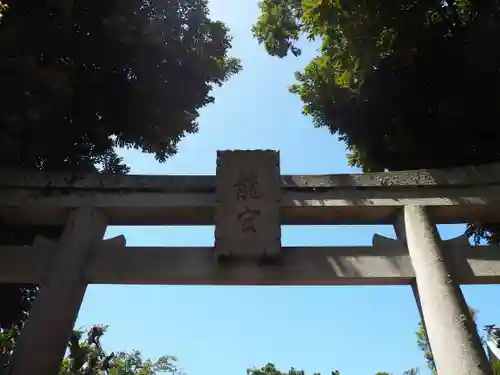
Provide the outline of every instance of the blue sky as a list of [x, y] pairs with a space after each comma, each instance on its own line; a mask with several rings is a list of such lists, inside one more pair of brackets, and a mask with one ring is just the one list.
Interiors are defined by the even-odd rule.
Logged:
[[[247, 368], [273, 362], [285, 371], [291, 366], [328, 375], [336, 368], [344, 375], [371, 375], [381, 370], [398, 375], [411, 366], [423, 366], [423, 357], [416, 346], [414, 334], [419, 317], [410, 287], [262, 287], [122, 286], [95, 285], [89, 287], [77, 322], [77, 327], [100, 323], [111, 325], [103, 342], [108, 351], [137, 349], [152, 358], [165, 354], [177, 355], [187, 375], [244, 375]], [[258, 15], [257, 0], [211, 0], [211, 16], [227, 23], [234, 37], [232, 55], [242, 59], [244, 70], [223, 87], [214, 91], [216, 103], [202, 110], [199, 133], [188, 137], [181, 142], [178, 154], [161, 166], [150, 156], [131, 151], [122, 151], [134, 174], [215, 174], [216, 150], [233, 149], [276, 149], [280, 151], [282, 174], [351, 173], [356, 171], [346, 166], [345, 147], [324, 129], [314, 129], [310, 119], [301, 115], [301, 104], [298, 98], [287, 92], [287, 87], [294, 82], [293, 73], [301, 69], [316, 52], [316, 45], [303, 43], [304, 53], [300, 58], [277, 59], [268, 56], [251, 36], [250, 27]], [[283, 245], [370, 245], [373, 233], [394, 236], [390, 226], [372, 226], [302, 227], [282, 227]], [[213, 227], [113, 227], [108, 230], [107, 237], [124, 234], [129, 246], [212, 246], [213, 240]], [[480, 310], [479, 325], [500, 323], [499, 286], [475, 286], [463, 288], [468, 302]], [[462, 233], [462, 226], [444, 226], [441, 233], [445, 239]]]

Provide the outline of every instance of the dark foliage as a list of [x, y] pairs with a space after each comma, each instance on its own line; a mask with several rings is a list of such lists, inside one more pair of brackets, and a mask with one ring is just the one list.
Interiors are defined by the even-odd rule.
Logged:
[[[270, 54], [283, 57], [290, 52], [296, 55], [301, 52], [293, 44], [302, 34], [323, 40], [318, 56], [312, 60], [303, 72], [297, 73], [297, 82], [290, 90], [299, 95], [304, 103], [304, 113], [313, 117], [316, 126], [325, 127], [345, 141], [349, 151], [350, 164], [366, 171], [400, 170], [424, 168], [439, 168], [481, 164], [500, 161], [500, 128], [497, 124], [500, 119], [500, 50], [491, 43], [500, 37], [500, 3], [496, 0], [457, 0], [444, 2], [440, 0], [362, 1], [333, 1], [261, 0], [261, 15], [254, 28], [254, 34]], [[484, 223], [469, 228], [470, 235], [493, 242], [497, 241], [495, 234], [497, 225]]]
[[[210, 93], [211, 88], [222, 84], [241, 69], [239, 60], [228, 57], [231, 39], [224, 23], [209, 20], [207, 0], [111, 0], [107, 1], [61, 0], [13, 0], [0, 2], [0, 116], [0, 167], [17, 168], [34, 168], [47, 171], [126, 173], [128, 168], [114, 151], [114, 147], [130, 147], [154, 154], [159, 162], [176, 153], [177, 142], [187, 134], [197, 132], [199, 110], [214, 100]], [[35, 285], [0, 285], [2, 308], [0, 312], [0, 329], [23, 323], [37, 289]], [[1, 244], [30, 245], [37, 234], [58, 238], [62, 228], [9, 228], [3, 226], [0, 235]]]

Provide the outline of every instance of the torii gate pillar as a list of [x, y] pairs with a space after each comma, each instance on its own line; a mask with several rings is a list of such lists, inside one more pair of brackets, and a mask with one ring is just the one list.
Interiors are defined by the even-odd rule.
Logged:
[[437, 370], [439, 375], [492, 375], [492, 370], [482, 346], [473, 320], [460, 288], [446, 262], [446, 253], [440, 247], [442, 243], [435, 226], [429, 219], [425, 207], [414, 205], [404, 206], [404, 225], [407, 244], [415, 274], [422, 314]]
[[56, 252], [50, 269], [30, 312], [30, 316], [26, 324], [22, 329], [11, 369], [9, 375], [49, 375], [58, 374], [63, 357], [88, 284], [85, 278], [85, 266], [93, 251], [98, 250], [107, 226], [106, 218], [95, 209], [83, 207], [72, 212], [59, 242], [52, 245], [56, 247]]

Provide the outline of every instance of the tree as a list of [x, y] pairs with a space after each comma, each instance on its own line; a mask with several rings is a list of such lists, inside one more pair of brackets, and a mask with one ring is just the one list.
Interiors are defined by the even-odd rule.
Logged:
[[[283, 372], [276, 368], [275, 364], [269, 363], [261, 368], [255, 368], [247, 369], [247, 375], [305, 375], [304, 370], [298, 370], [292, 367], [289, 371]], [[412, 369], [407, 371], [402, 375], [417, 375], [419, 370]], [[390, 373], [384, 372], [379, 372], [374, 375], [390, 375]], [[331, 372], [331, 375], [340, 375], [339, 371], [336, 370]], [[317, 373], [312, 374], [315, 375], [322, 375]]]
[[19, 328], [15, 326], [8, 329], [3, 329], [0, 333], [0, 375], [8, 374], [6, 370], [10, 365], [12, 357], [15, 351], [16, 343], [19, 336]]
[[[107, 354], [102, 347], [100, 341], [109, 326], [95, 325], [86, 331], [82, 329], [74, 331], [69, 341], [68, 347], [69, 351], [68, 356], [63, 359], [59, 375], [155, 375], [159, 373], [167, 373], [173, 375], [183, 375], [176, 365], [177, 358], [172, 356], [163, 356], [154, 361], [147, 359], [144, 360], [140, 352], [134, 349], [131, 353], [123, 352], [113, 353]], [[0, 374], [7, 374], [8, 368], [13, 351], [11, 349], [7, 355], [6, 352], [0, 353]], [[15, 340], [10, 340], [6, 332], [0, 333], [0, 349], [6, 349], [9, 345], [3, 346], [8, 342], [15, 344]]]
[[[161, 163], [177, 151], [176, 145], [186, 134], [195, 133], [200, 109], [215, 100], [209, 93], [214, 86], [220, 86], [241, 69], [240, 60], [227, 56], [232, 42], [225, 24], [209, 19], [207, 0], [112, 0], [103, 2], [59, 0], [3, 0], [0, 4], [0, 94], [0, 167], [37, 169], [46, 171], [126, 173], [129, 169], [116, 154], [114, 147], [130, 147], [153, 154]], [[36, 294], [36, 285], [0, 285], [0, 296], [3, 307], [0, 312], [0, 331], [22, 323]], [[0, 245], [30, 245], [35, 235], [40, 234], [50, 238], [59, 238], [62, 228], [41, 227], [19, 228], [1, 224]]]
[[102, 348], [100, 340], [106, 331], [108, 327], [101, 325], [93, 325], [87, 332], [86, 338], [83, 338], [84, 330], [74, 330], [70, 338], [68, 347], [69, 351], [69, 355], [63, 359], [61, 366], [60, 375], [97, 375], [103, 373], [108, 373], [113, 367], [112, 361], [115, 356], [114, 353], [107, 355]]
[[500, 362], [498, 361], [493, 361], [492, 366], [493, 374], [496, 375], [500, 374]]
[[183, 374], [176, 366], [175, 362], [177, 361], [176, 357], [170, 356], [163, 356], [154, 361], [149, 359], [143, 360], [140, 352], [135, 350], [130, 353], [123, 352], [119, 352], [116, 356], [113, 366], [108, 375], [155, 375], [158, 373], [164, 374], [181, 375]]
[[[433, 374], [437, 374], [437, 370], [431, 350], [426, 331], [424, 325], [421, 320], [418, 324], [418, 329], [415, 333], [417, 338], [417, 344], [419, 348], [423, 351], [425, 360], [428, 368]], [[476, 324], [479, 310], [469, 307], [470, 312], [473, 320]]]
[[[431, 350], [430, 346], [424, 326], [422, 322], [419, 322], [418, 329], [415, 333], [417, 337], [417, 344], [419, 348], [423, 351], [425, 360], [428, 368], [433, 374], [437, 374], [437, 370]], [[500, 375], [500, 364], [495, 361], [492, 365], [494, 375]], [[477, 322], [477, 318], [479, 310], [469, 307], [474, 322]], [[481, 336], [481, 340], [485, 345], [485, 339]]]
[[417, 344], [419, 348], [424, 354], [424, 358], [427, 366], [432, 373], [436, 375], [437, 371], [427, 336], [426, 331], [422, 322], [418, 322], [418, 329], [415, 333], [417, 337]]
[[[261, 14], [253, 28], [254, 35], [265, 47], [269, 54], [281, 57], [301, 54], [295, 43], [303, 34], [309, 38], [322, 40], [320, 51], [301, 72], [296, 73], [297, 82], [289, 89], [303, 100], [303, 113], [312, 117], [315, 126], [327, 128], [347, 144], [349, 164], [367, 171], [399, 170], [422, 168], [439, 168], [482, 164], [500, 160], [500, 145], [494, 141], [500, 137], [500, 128], [496, 125], [500, 118], [500, 107], [497, 103], [500, 96], [500, 51], [489, 43], [500, 36], [500, 4], [495, 0], [419, 0], [384, 1], [372, 0], [358, 1], [334, 0], [260, 0]], [[467, 232], [479, 240], [498, 241], [495, 231], [497, 226], [486, 223], [477, 223]]]
[[[297, 370], [292, 367], [288, 372], [282, 372], [278, 369], [277, 369], [275, 365], [271, 363], [268, 363], [268, 364], [259, 369], [260, 368], [257, 368], [247, 369], [247, 375], [305, 375], [305, 372], [302, 370]], [[339, 375], [338, 372], [334, 371], [331, 375]], [[320, 375], [319, 373], [315, 373], [312, 375]]]
[[2, 86], [0, 117], [1, 131], [0, 144], [1, 160], [3, 164], [36, 167], [41, 169], [94, 170], [97, 163], [105, 168], [117, 160], [112, 147], [131, 147], [154, 154], [160, 162], [175, 153], [178, 141], [187, 134], [197, 132], [199, 109], [215, 100], [209, 93], [214, 85], [221, 85], [241, 68], [239, 60], [227, 56], [231, 43], [227, 28], [223, 23], [210, 21], [207, 0], [173, 0], [155, 1], [115, 0], [92, 4], [86, 1], [50, 0], [7, 1], [8, 8], [3, 17], [0, 32], [0, 82]]

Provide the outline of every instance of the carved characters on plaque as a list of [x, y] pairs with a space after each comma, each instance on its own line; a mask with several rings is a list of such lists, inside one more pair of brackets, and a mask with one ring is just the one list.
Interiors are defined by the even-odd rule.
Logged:
[[259, 256], [278, 253], [280, 249], [279, 198], [280, 189], [279, 184], [279, 166], [278, 153], [273, 151], [223, 151], [218, 154], [217, 183], [217, 195], [219, 203], [216, 212], [216, 249], [219, 254], [245, 256]]
[[251, 210], [248, 206], [244, 206], [244, 210], [239, 213], [238, 214], [238, 220], [239, 220], [241, 224], [241, 228], [242, 232], [245, 232], [256, 233], [255, 223], [254, 220], [256, 216], [260, 215], [260, 210], [255, 210], [257, 209]]
[[[259, 189], [258, 175], [253, 172], [240, 172], [234, 185], [236, 189], [236, 196], [238, 201], [244, 201], [246, 202], [250, 200], [263, 198], [263, 194]], [[247, 233], [256, 233], [257, 231], [255, 227], [255, 217], [260, 215], [261, 211], [258, 209], [251, 209], [246, 203], [237, 215], [237, 218], [240, 223], [242, 232]]]
[[237, 190], [237, 200], [258, 199], [263, 197], [262, 193], [259, 190], [258, 177], [256, 173], [252, 172], [240, 172], [238, 175], [237, 182], [233, 185]]

